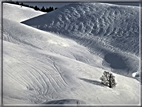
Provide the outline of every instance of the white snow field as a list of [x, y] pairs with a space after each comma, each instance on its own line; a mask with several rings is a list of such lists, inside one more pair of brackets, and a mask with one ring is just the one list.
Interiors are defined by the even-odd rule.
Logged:
[[[139, 15], [139, 8], [130, 6], [121, 6], [99, 3], [76, 3], [65, 6], [49, 13], [45, 13], [33, 10], [33, 9], [12, 4], [3, 3], [3, 103], [5, 104], [38, 104], [44, 105], [49, 104], [62, 105], [100, 105], [104, 106], [109, 104], [118, 105], [140, 105], [140, 85], [138, 72], [140, 72], [139, 67]], [[105, 70], [112, 72], [116, 79], [117, 84], [115, 88], [110, 88], [101, 84], [100, 78]]]

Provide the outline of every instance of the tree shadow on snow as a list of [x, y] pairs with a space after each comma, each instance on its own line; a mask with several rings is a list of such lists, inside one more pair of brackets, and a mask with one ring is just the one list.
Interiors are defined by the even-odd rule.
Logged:
[[101, 82], [94, 80], [87, 79], [83, 78], [78, 78], [86, 82], [96, 85], [104, 87], [106, 86], [101, 83]]

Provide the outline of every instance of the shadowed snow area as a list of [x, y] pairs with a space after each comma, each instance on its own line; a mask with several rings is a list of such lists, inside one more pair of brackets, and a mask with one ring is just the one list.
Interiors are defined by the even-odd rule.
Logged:
[[[137, 7], [120, 6], [101, 3], [75, 3], [66, 6], [50, 13], [49, 13], [21, 22], [30, 26], [34, 26], [41, 30], [50, 31], [57, 33], [63, 34], [65, 37], [69, 37], [73, 39], [77, 40], [84, 44], [86, 47], [86, 45], [90, 48], [95, 48], [94, 44], [95, 46], [96, 44], [98, 48], [99, 47], [97, 43], [100, 42], [105, 44], [103, 45], [112, 45], [112, 46], [124, 51], [133, 53], [137, 55], [139, 54], [139, 42], [138, 44], [139, 38], [139, 8]], [[91, 45], [92, 42], [97, 42], [95, 45], [95, 43]], [[81, 39], [81, 41], [79, 40], [77, 39]]]
[[81, 104], [85, 104], [85, 102], [74, 99], [64, 99], [62, 100], [56, 100], [43, 103], [44, 104], [63, 104], [61, 105], [70, 104], [78, 104], [76, 105]]
[[[3, 3], [3, 80], [3, 104], [28, 104], [71, 105], [76, 105], [91, 104], [104, 106], [107, 104], [133, 104], [137, 105], [140, 104], [140, 95], [139, 68], [139, 46], [138, 8], [129, 6], [121, 6], [97, 3], [81, 3], [71, 4], [46, 14], [29, 8], [12, 4]], [[100, 78], [105, 70], [113, 72], [117, 83], [116, 87], [112, 89], [101, 84]]]
[[100, 3], [75, 3], [66, 6], [60, 9], [58, 9], [54, 12], [49, 13], [21, 22], [23, 23], [30, 26], [35, 27], [42, 30], [51, 32], [58, 33], [63, 36], [74, 40], [78, 43], [86, 47], [92, 52], [102, 57], [103, 57], [104, 61], [102, 62], [107, 62], [112, 69], [121, 69], [117, 71], [115, 70], [112, 71], [127, 76], [132, 76], [132, 73], [138, 71], [139, 65], [139, 19], [139, 9], [138, 7], [126, 6], [122, 6]]

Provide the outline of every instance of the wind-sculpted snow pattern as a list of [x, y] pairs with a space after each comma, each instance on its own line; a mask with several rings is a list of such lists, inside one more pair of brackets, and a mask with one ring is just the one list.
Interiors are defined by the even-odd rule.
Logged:
[[[107, 104], [132, 104], [137, 105], [140, 103], [139, 98], [140, 98], [139, 83], [141, 83], [137, 80], [139, 77], [139, 64], [138, 43], [139, 45], [138, 38], [138, 7], [121, 7], [114, 5], [95, 3], [83, 3], [71, 4], [46, 14], [27, 7], [4, 3], [3, 16], [3, 104], [29, 104], [54, 105], [52, 106], [61, 105], [73, 105], [77, 106], [85, 104], [86, 105], [98, 105], [104, 106]], [[112, 89], [102, 85], [99, 79], [105, 70], [113, 72], [116, 79], [117, 85], [116, 87]], [[133, 44], [130, 47], [129, 44]]]
[[[107, 66], [106, 62], [114, 69], [117, 69], [117, 71], [115, 70], [112, 71], [114, 72], [125, 75], [126, 76], [132, 76], [132, 73], [138, 71], [139, 65], [139, 13], [139, 9], [138, 7], [126, 6], [122, 6], [100, 3], [75, 3], [66, 6], [53, 12], [42, 15], [23, 22], [21, 22], [25, 24], [46, 31], [50, 31], [55, 33], [59, 33], [60, 35], [64, 35], [64, 37], [70, 38], [76, 41], [80, 44], [86, 47], [90, 50], [90, 52], [94, 53], [105, 59], [107, 58], [108, 60], [104, 60], [103, 65]], [[121, 71], [120, 69], [125, 69], [125, 71]], [[112, 55], [116, 57], [108, 57]], [[125, 65], [122, 68], [121, 65]], [[110, 60], [114, 60], [112, 61], [108, 61]], [[122, 60], [118, 60], [121, 59], [122, 57]], [[120, 67], [116, 66], [119, 65]]]
[[50, 31], [62, 34], [66, 36], [70, 36], [71, 38], [76, 39], [79, 41], [81, 41], [77, 39], [85, 40], [83, 42], [85, 46], [87, 46], [94, 42], [97, 44], [92, 44], [93, 46], [99, 44], [101, 44], [97, 42], [101, 41], [102, 44], [105, 43], [104, 45], [111, 45], [119, 49], [127, 52], [131, 52], [137, 55], [139, 55], [139, 9], [138, 7], [120, 6], [101, 3], [77, 3], [75, 4], [71, 4], [64, 7], [55, 11], [55, 12], [48, 13], [44, 15], [22, 22], [23, 23], [28, 25], [33, 26], [46, 31]]

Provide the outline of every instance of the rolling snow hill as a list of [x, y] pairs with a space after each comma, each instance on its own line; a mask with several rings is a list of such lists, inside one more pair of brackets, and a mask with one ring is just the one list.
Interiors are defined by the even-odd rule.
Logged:
[[[95, 42], [104, 42], [100, 45], [106, 45], [110, 48], [117, 48], [124, 51], [133, 53], [137, 55], [138, 57], [139, 53], [139, 8], [137, 7], [122, 6], [109, 4], [99, 3], [75, 3], [62, 7], [64, 8], [57, 9], [54, 13], [54, 11], [50, 13], [39, 16], [28, 20], [21, 23], [23, 23], [32, 26], [39, 26], [38, 29], [41, 29], [47, 31], [51, 31], [53, 32], [62, 34], [66, 36], [84, 43], [85, 46], [87, 46], [92, 49], [96, 47], [93, 46], [96, 45], [100, 48], [102, 48]], [[91, 45], [92, 41], [96, 43]], [[108, 46], [109, 45], [114, 46], [112, 47]]]
[[88, 50], [94, 54], [96, 54], [103, 58], [104, 60], [103, 62], [104, 66], [109, 66], [114, 70], [112, 71], [126, 76], [130, 76], [131, 77], [134, 72], [138, 71], [139, 65], [139, 8], [134, 6], [122, 6], [110, 4], [98, 3], [75, 3], [63, 7], [63, 8], [58, 9], [54, 12], [38, 16], [22, 22], [23, 23], [30, 26], [35, 27], [42, 30], [47, 31], [53, 32], [58, 34], [58, 33], [64, 37], [69, 38], [74, 40], [78, 43], [88, 48]]
[[[131, 7], [123, 6], [121, 11], [120, 6], [99, 3], [97, 4], [88, 4], [82, 3], [69, 5], [55, 11], [46, 14], [29, 8], [6, 3], [3, 3], [3, 18], [3, 103], [6, 104], [63, 104], [85, 104], [90, 105], [94, 104], [103, 106], [107, 104], [128, 104], [140, 105], [140, 82], [131, 76], [134, 73], [139, 72], [139, 59], [138, 48], [139, 43], [138, 26], [138, 7]], [[112, 89], [102, 85], [99, 80], [104, 70], [113, 71], [116, 78], [117, 86]], [[126, 18], [129, 23], [123, 27], [126, 20]], [[117, 23], [120, 18], [122, 18], [121, 22]], [[102, 25], [106, 25], [104, 29]], [[116, 36], [120, 34], [121, 37]], [[128, 14], [132, 17], [127, 16]], [[132, 31], [134, 31], [132, 35]]]

